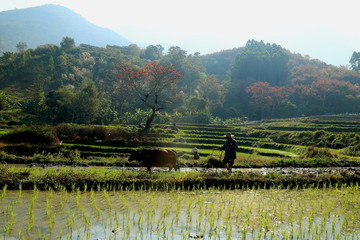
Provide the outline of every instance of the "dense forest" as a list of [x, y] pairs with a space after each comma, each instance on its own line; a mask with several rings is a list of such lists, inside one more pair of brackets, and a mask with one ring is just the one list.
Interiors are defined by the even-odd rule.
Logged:
[[350, 60], [352, 70], [344, 67], [336, 67], [289, 51], [278, 45], [251, 40], [243, 47], [206, 55], [190, 54], [178, 47], [171, 47], [167, 51], [160, 45], [151, 45], [142, 50], [137, 45], [96, 47], [83, 44], [76, 46], [74, 38], [64, 37], [59, 45], [47, 44], [30, 50], [19, 44], [17, 52], [5, 52], [0, 58], [0, 111], [5, 112], [20, 112], [37, 116], [49, 123], [59, 123], [63, 122], [104, 124], [111, 123], [128, 123], [133, 124], [159, 122], [188, 122], [207, 123], [224, 121], [228, 119], [237, 120], [245, 117], [253, 120], [327, 114], [360, 113], [360, 53], [354, 53]]

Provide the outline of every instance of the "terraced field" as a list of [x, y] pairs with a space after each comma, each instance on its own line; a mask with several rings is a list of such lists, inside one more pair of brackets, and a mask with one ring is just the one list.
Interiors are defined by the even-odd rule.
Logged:
[[[234, 134], [239, 145], [238, 158], [235, 162], [235, 167], [243, 167], [250, 166], [254, 167], [269, 166], [269, 162], [277, 161], [282, 163], [292, 161], [296, 159], [301, 160], [307, 157], [315, 158], [320, 156], [306, 156], [309, 147], [317, 147], [338, 160], [344, 161], [342, 166], [346, 165], [348, 160], [360, 162], [360, 154], [356, 144], [360, 142], [360, 116], [326, 116], [290, 119], [282, 119], [258, 122], [253, 121], [241, 122], [235, 125], [209, 125], [180, 123], [176, 125], [177, 130], [172, 129], [172, 125], [156, 125], [150, 134], [131, 141], [117, 141], [105, 138], [89, 140], [85, 142], [64, 140], [58, 149], [60, 156], [69, 156], [74, 160], [81, 160], [93, 165], [127, 165], [127, 159], [131, 150], [152, 147], [160, 148], [164, 147], [177, 150], [181, 165], [186, 166], [202, 165], [211, 158], [219, 160], [223, 153], [212, 148], [221, 146], [225, 140], [224, 135], [228, 132]], [[136, 126], [114, 126], [104, 126], [108, 129], [130, 130], [136, 132]], [[200, 160], [194, 160], [192, 150], [195, 146], [199, 150]], [[44, 149], [38, 148], [38, 155], [48, 154]], [[9, 130], [0, 130], [0, 134], [5, 134]], [[349, 146], [353, 147], [352, 152], [347, 151]]]
[[[276, 144], [266, 139], [253, 137], [249, 137], [237, 126], [206, 125], [178, 124], [179, 132], [172, 131], [166, 134], [162, 134], [160, 138], [151, 136], [147, 137], [148, 142], [130, 146], [125, 144], [121, 144], [111, 143], [110, 147], [107, 142], [99, 142], [91, 144], [70, 144], [64, 143], [63, 147], [69, 150], [75, 150], [79, 151], [82, 157], [109, 156], [113, 156], [126, 157], [132, 149], [139, 149], [147, 147], [164, 147], [176, 150], [179, 154], [181, 160], [187, 160], [192, 158], [192, 149], [196, 147], [199, 151], [200, 157], [204, 159], [210, 156], [219, 157], [222, 152], [211, 150], [215, 147], [221, 146], [225, 140], [224, 134], [228, 132], [232, 132], [239, 144], [239, 154], [247, 155], [251, 155], [255, 154], [259, 155], [285, 157], [297, 156], [298, 154], [294, 149], [301, 149], [301, 146], [297, 147], [283, 144]], [[167, 128], [170, 126], [162, 125], [159, 128]]]
[[[292, 158], [298, 158], [304, 155], [308, 146], [300, 144], [291, 144], [276, 142], [271, 136], [281, 133], [288, 134], [301, 132], [310, 134], [316, 131], [322, 130], [336, 134], [349, 133], [356, 133], [360, 131], [360, 123], [358, 118], [349, 119], [347, 118], [336, 118], [318, 117], [316, 118], [292, 119], [264, 122], [246, 122], [235, 125], [212, 125], [190, 124], [177, 124], [179, 131], [168, 131], [156, 137], [148, 136], [149, 142], [139, 144], [134, 146], [120, 145], [102, 146], [107, 143], [100, 143], [92, 145], [66, 144], [67, 148], [80, 151], [83, 157], [100, 156], [115, 156], [126, 157], [132, 149], [136, 148], [153, 147], [165, 147], [173, 149], [179, 153], [180, 161], [185, 162], [191, 160], [193, 156], [191, 152], [194, 147], [199, 149], [201, 160], [207, 160], [210, 156], [219, 159], [221, 152], [211, 150], [215, 147], [221, 146], [225, 139], [223, 134], [230, 132], [234, 134], [239, 144], [239, 158], [256, 158], [258, 159], [262, 157], [283, 158], [287, 159]], [[171, 125], [158, 125], [157, 128], [162, 129], [170, 129]], [[329, 149], [338, 155], [339, 149]]]

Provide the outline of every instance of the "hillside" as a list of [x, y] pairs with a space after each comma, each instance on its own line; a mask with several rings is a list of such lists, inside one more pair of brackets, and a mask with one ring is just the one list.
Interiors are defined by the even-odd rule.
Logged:
[[240, 48], [236, 48], [225, 50], [219, 52], [215, 52], [211, 54], [202, 55], [201, 60], [203, 64], [206, 69], [206, 73], [209, 74], [215, 75], [217, 78], [221, 79], [225, 79], [227, 74], [235, 60], [236, 56], [241, 52], [244, 51], [244, 47]]
[[[173, 66], [183, 77], [176, 81], [166, 90], [171, 91], [176, 89], [172, 98], [167, 98], [164, 102], [164, 109], [157, 116], [158, 123], [184, 122], [207, 123], [217, 123], [221, 120], [229, 119], [236, 122], [243, 117], [253, 120], [329, 114], [360, 113], [360, 73], [355, 71], [330, 65], [323, 62], [292, 53], [279, 45], [249, 40], [245, 47], [237, 48], [203, 56], [190, 54], [178, 47], [173, 47], [164, 55], [162, 46], [149, 46], [145, 49], [141, 49], [135, 45], [98, 47], [82, 44], [75, 46], [74, 39], [65, 38], [59, 45], [45, 45], [15, 53], [6, 53], [0, 57], [0, 110], [6, 111], [15, 110], [34, 115], [46, 121], [81, 123], [114, 123], [139, 124], [149, 115], [149, 110], [126, 77], [121, 76], [116, 73], [130, 71], [137, 77], [137, 71], [151, 72], [152, 61], [158, 61], [161, 66]], [[6, 126], [15, 121], [13, 112], [6, 118], [0, 119]], [[146, 87], [145, 83], [136, 87]]]
[[[354, 84], [360, 84], [360, 75], [358, 72], [342, 67], [338, 67], [316, 59], [312, 59], [306, 56], [302, 56], [301, 54], [293, 52], [279, 45], [279, 49], [284, 52], [284, 55], [287, 59], [286, 63], [287, 69], [286, 83], [295, 83], [299, 81], [307, 79], [307, 83], [310, 83], [318, 77], [324, 77], [324, 72], [331, 73], [331, 78], [343, 81], [348, 81]], [[245, 47], [229, 49], [204, 55], [201, 55], [200, 59], [206, 70], [206, 73], [214, 76], [221, 80], [230, 78], [229, 73], [231, 72], [237, 56], [245, 51]], [[253, 67], [254, 63], [250, 63], [247, 68]], [[270, 67], [274, 68], [278, 65], [275, 64]], [[258, 48], [255, 52], [262, 52]], [[269, 79], [264, 80], [269, 82]], [[256, 58], [260, 56], [255, 56]]]
[[101, 47], [108, 45], [117, 45], [122, 46], [131, 44], [128, 40], [111, 30], [94, 25], [76, 13], [67, 8], [57, 5], [43, 5], [43, 6], [0, 12], [0, 32], [1, 50], [4, 52], [9, 51], [14, 52], [16, 49], [16, 44], [20, 42], [25, 42], [29, 48], [34, 48], [40, 45], [47, 44], [59, 44], [63, 37], [67, 36], [75, 39], [77, 45], [83, 43]]

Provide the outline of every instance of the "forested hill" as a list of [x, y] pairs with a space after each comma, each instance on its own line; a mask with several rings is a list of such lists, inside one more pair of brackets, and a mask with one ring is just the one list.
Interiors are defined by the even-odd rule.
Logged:
[[64, 7], [57, 5], [43, 5], [43, 6], [0, 12], [0, 38], [1, 46], [0, 51], [4, 52], [9, 51], [14, 52], [18, 43], [25, 43], [30, 48], [34, 48], [40, 45], [47, 44], [58, 44], [65, 35], [76, 39], [77, 44], [84, 43], [103, 47], [108, 44], [113, 45], [118, 45], [122, 46], [130, 44], [128, 40], [111, 30], [94, 25], [76, 13]]
[[244, 51], [246, 49], [243, 47], [239, 48], [235, 48], [213, 53], [212, 54], [208, 54], [201, 56], [201, 60], [205, 67], [207, 73], [215, 76], [220, 79], [225, 79], [230, 70], [232, 65], [234, 62], [236, 57], [239, 53]]
[[[59, 45], [53, 44], [46, 44], [33, 49], [24, 49], [16, 53], [6, 52], [0, 58], [0, 111], [12, 111], [30, 113], [50, 122], [99, 123], [127, 123], [138, 124], [144, 121], [152, 110], [157, 109], [156, 121], [166, 123], [177, 122], [218, 123], [226, 119], [235, 119], [245, 117], [256, 120], [270, 118], [279, 118], [326, 114], [360, 113], [360, 53], [354, 53], [350, 61], [352, 70], [344, 67], [336, 67], [317, 60], [292, 53], [279, 45], [253, 40], [249, 40], [245, 46], [208, 55], [190, 54], [179, 47], [171, 47], [165, 52], [161, 45], [149, 45], [144, 50], [133, 44], [126, 46], [107, 45], [105, 48], [82, 44], [75, 46], [76, 39], [64, 37]], [[145, 92], [159, 86], [159, 92], [153, 91]], [[0, 115], [0, 126], [2, 119], [4, 115]]]
[[[312, 59], [308, 56], [303, 56], [298, 53], [294, 53], [286, 49], [279, 45], [266, 43], [261, 41], [249, 40], [245, 47], [235, 48], [212, 53], [200, 56], [201, 61], [205, 68], [207, 73], [215, 76], [220, 79], [227, 79], [231, 78], [230, 74], [234, 74], [239, 66], [234, 66], [234, 64], [242, 64], [244, 68], [238, 72], [240, 78], [253, 78], [259, 81], [269, 82], [276, 85], [270, 78], [279, 79], [283, 79], [290, 82], [299, 80], [299, 78], [304, 78], [315, 79], [322, 76], [323, 72], [331, 72], [333, 78], [344, 80], [360, 84], [359, 74], [356, 72], [360, 72], [360, 53], [355, 52], [349, 62], [351, 66], [352, 71], [346, 67], [337, 67], [316, 59]], [[285, 73], [282, 77], [273, 74], [276, 72], [279, 73], [283, 71]], [[312, 83], [308, 80], [304, 82]], [[268, 76], [259, 76], [263, 74]]]
[[[349, 62], [352, 70], [345, 67], [337, 67], [318, 60], [293, 53], [279, 45], [267, 43], [261, 41], [249, 40], [244, 48], [229, 50], [202, 56], [202, 61], [208, 73], [216, 74], [221, 79], [225, 79], [228, 86], [227, 98], [224, 103], [231, 110], [227, 114], [236, 114], [251, 115], [259, 119], [273, 117], [283, 117], [287, 116], [344, 113], [348, 112], [359, 113], [360, 95], [360, 53], [355, 52]], [[222, 70], [214, 72], [213, 66], [222, 66]]]

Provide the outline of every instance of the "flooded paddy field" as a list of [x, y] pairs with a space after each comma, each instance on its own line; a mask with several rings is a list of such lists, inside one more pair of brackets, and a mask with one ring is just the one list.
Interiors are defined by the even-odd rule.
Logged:
[[[360, 239], [360, 207], [359, 178], [360, 174], [358, 148], [350, 149], [347, 144], [342, 148], [327, 148], [343, 139], [352, 139], [358, 144], [357, 134], [348, 133], [356, 128], [330, 127], [327, 123], [323, 131], [318, 131], [317, 122], [310, 126], [308, 122], [296, 127], [293, 123], [256, 123], [256, 129], [249, 124], [227, 127], [223, 126], [179, 125], [179, 132], [173, 132], [168, 129], [159, 129], [142, 144], [131, 140], [105, 139], [101, 141], [86, 140], [87, 136], [78, 142], [68, 140], [62, 143], [60, 154], [55, 154], [32, 147], [16, 146], [17, 151], [2, 151], [0, 199], [0, 239], [89, 239], [93, 240], [108, 239], [259, 239], [336, 239]], [[151, 174], [139, 165], [128, 163], [129, 150], [144, 147], [166, 147], [179, 151], [180, 171], [168, 173], [166, 168], [153, 168]], [[223, 134], [230, 131], [235, 134], [241, 148], [231, 175], [226, 169], [205, 167], [210, 158], [220, 160], [221, 152], [212, 150], [224, 142]], [[199, 149], [202, 162], [193, 161], [191, 151], [195, 146]], [[306, 156], [309, 149], [315, 152], [330, 154], [329, 160], [322, 155]], [[306, 145], [310, 139], [317, 148], [310, 148]], [[327, 144], [325, 149], [322, 142]]]
[[[360, 175], [360, 167], [308, 167], [304, 168], [300, 167], [260, 167], [256, 168], [232, 168], [232, 172], [244, 173], [253, 172], [258, 172], [265, 175], [269, 173], [292, 174], [318, 174], [327, 173], [350, 172], [355, 173]], [[216, 172], [220, 173], [229, 171], [225, 168], [186, 167], [180, 167], [178, 172], [189, 172], [193, 171], [207, 173]], [[23, 168], [29, 167], [32, 168], [72, 168], [72, 166], [61, 166], [49, 164], [7, 164], [8, 167]], [[125, 171], [140, 171], [144, 172], [148, 170], [144, 167], [101, 167], [97, 166], [91, 168], [105, 169], [109, 169]], [[168, 168], [153, 167], [151, 172], [168, 172]], [[84, 167], [78, 166], [77, 169], [86, 169], [89, 167]]]
[[300, 189], [296, 190], [282, 189], [217, 190], [199, 191], [112, 191], [100, 190], [82, 191], [78, 190], [70, 191], [52, 191], [26, 190], [10, 191], [3, 187], [0, 197], [0, 236], [4, 239], [297, 239], [360, 239], [360, 192], [358, 186], [348, 187]]
[[[270, 168], [266, 167], [261, 168], [233, 168], [231, 172], [246, 173], [251, 172], [260, 173], [264, 175], [272, 173], [287, 174], [317, 174], [330, 173], [330, 174], [342, 172], [351, 172], [356, 174], [360, 174], [360, 167], [326, 167], [310, 168], [288, 167], [283, 168], [279, 167]], [[180, 168], [179, 171], [182, 172], [196, 171], [201, 172], [228, 172], [228, 170], [224, 168], [211, 168], [193, 167], [189, 168], [188, 166], [184, 168]], [[119, 169], [141, 171], [146, 171], [146, 168], [117, 168]], [[153, 171], [166, 171], [166, 169], [162, 168], [153, 168]]]

